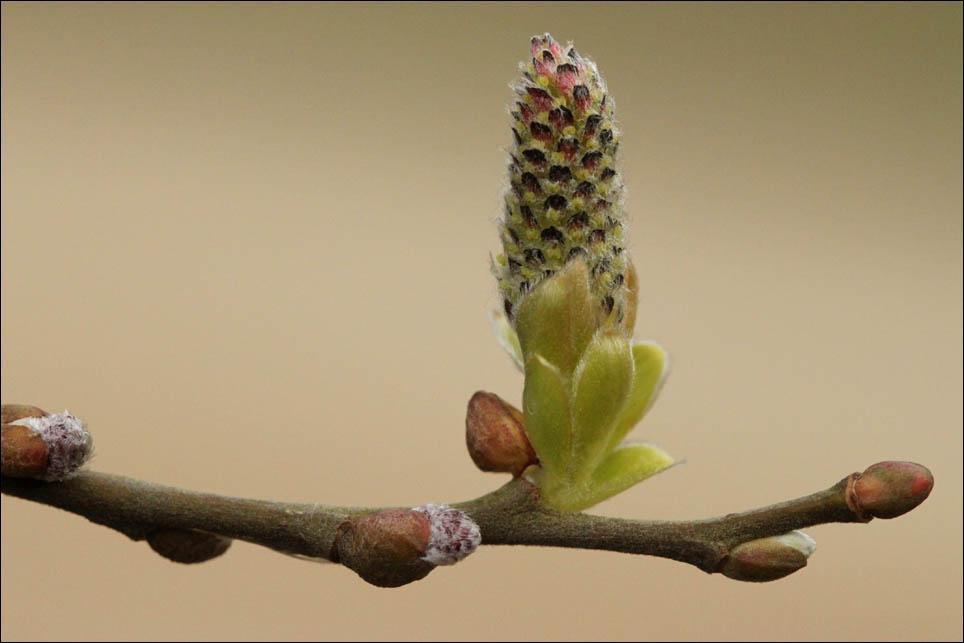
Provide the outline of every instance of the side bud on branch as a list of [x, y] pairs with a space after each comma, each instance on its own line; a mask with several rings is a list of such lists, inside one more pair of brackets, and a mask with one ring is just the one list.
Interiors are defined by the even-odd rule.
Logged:
[[151, 549], [161, 556], [171, 561], [186, 564], [194, 564], [204, 562], [220, 556], [226, 552], [232, 543], [231, 539], [215, 534], [194, 530], [160, 528], [152, 531], [147, 535], [146, 539]]
[[340, 526], [331, 558], [356, 572], [365, 581], [380, 587], [397, 587], [425, 578], [437, 565], [451, 565], [471, 554], [481, 542], [479, 528], [464, 512], [441, 505], [430, 504], [413, 509], [390, 509], [349, 519]]
[[736, 580], [752, 582], [767, 582], [780, 579], [793, 573], [806, 566], [808, 558], [816, 549], [816, 542], [803, 532], [794, 531], [787, 534], [750, 541], [736, 546], [725, 560], [720, 570], [727, 577]]
[[92, 454], [93, 444], [92, 437], [81, 421], [66, 411], [58, 414], [48, 414], [39, 408], [25, 405], [5, 405], [2, 412], [3, 422], [0, 431], [0, 469], [3, 475], [13, 477], [33, 478], [48, 481], [61, 481], [73, 476], [87, 461]]
[[332, 559], [355, 571], [365, 581], [380, 587], [398, 587], [424, 578], [435, 567], [423, 559], [431, 534], [431, 528], [428, 518], [422, 514], [408, 509], [390, 509], [350, 519], [339, 527]]
[[522, 412], [492, 393], [480, 391], [474, 394], [468, 404], [466, 420], [466, 442], [470, 457], [481, 471], [510, 473], [516, 477], [520, 476], [527, 467], [537, 462], [536, 455], [525, 433]]

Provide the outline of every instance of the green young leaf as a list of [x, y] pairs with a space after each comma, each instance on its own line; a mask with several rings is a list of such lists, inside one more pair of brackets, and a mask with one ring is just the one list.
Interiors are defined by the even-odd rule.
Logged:
[[574, 259], [552, 277], [544, 280], [524, 298], [519, 306], [515, 320], [515, 326], [525, 359], [535, 354], [540, 355], [556, 367], [565, 378], [569, 378], [579, 359], [601, 320], [590, 293], [588, 268], [583, 260]]
[[643, 417], [652, 405], [668, 373], [669, 367], [668, 357], [664, 349], [654, 342], [637, 342], [632, 345], [632, 354], [635, 368], [633, 384], [626, 404], [621, 411], [608, 445], [609, 450], [614, 449]]
[[588, 481], [581, 483], [552, 486], [553, 479], [541, 487], [543, 499], [547, 504], [560, 511], [582, 511], [624, 491], [635, 484], [672, 466], [675, 462], [671, 456], [657, 446], [640, 443], [622, 445], [607, 455]]
[[620, 332], [600, 332], [593, 339], [582, 356], [573, 376], [573, 413], [574, 435], [572, 469], [577, 479], [587, 479], [604, 454], [612, 433], [630, 392], [634, 377], [634, 364], [629, 339]]
[[586, 504], [579, 509], [584, 509], [620, 493], [641, 481], [658, 473], [672, 466], [676, 462], [668, 453], [654, 445], [642, 443], [629, 443], [620, 446], [608, 454], [593, 474], [589, 492], [583, 499]]
[[572, 442], [572, 427], [568, 386], [558, 369], [537, 353], [529, 357], [526, 363], [523, 397], [523, 408], [525, 429], [540, 461], [540, 465], [550, 477], [564, 477], [568, 468]]

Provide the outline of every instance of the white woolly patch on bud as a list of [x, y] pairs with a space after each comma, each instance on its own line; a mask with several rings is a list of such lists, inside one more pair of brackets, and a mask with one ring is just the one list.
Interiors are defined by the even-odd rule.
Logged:
[[797, 550], [807, 558], [815, 552], [816, 548], [816, 542], [812, 537], [801, 531], [796, 530], [776, 537], [775, 539], [780, 542]]
[[28, 427], [41, 437], [48, 449], [48, 461], [46, 471], [40, 478], [46, 481], [61, 481], [72, 477], [83, 464], [90, 458], [93, 448], [92, 436], [86, 429], [83, 422], [65, 410], [63, 413], [49, 415], [42, 417], [26, 417], [11, 423]]
[[481, 542], [481, 534], [478, 525], [463, 511], [445, 505], [427, 504], [412, 509], [426, 515], [430, 523], [430, 541], [422, 559], [434, 565], [453, 565], [473, 553]]

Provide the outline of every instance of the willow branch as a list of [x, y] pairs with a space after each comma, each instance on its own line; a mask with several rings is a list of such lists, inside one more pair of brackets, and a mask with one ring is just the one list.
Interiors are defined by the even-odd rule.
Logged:
[[[863, 474], [852, 474], [825, 490], [779, 504], [716, 518], [686, 521], [645, 521], [554, 511], [540, 502], [537, 488], [519, 477], [481, 498], [453, 504], [478, 523], [484, 545], [529, 545], [601, 550], [657, 556], [688, 563], [708, 573], [724, 571], [733, 549], [741, 544], [824, 523], [868, 522], [873, 517], [892, 517], [913, 508], [927, 495], [917, 492], [912, 503], [906, 499], [896, 508], [892, 496], [883, 503], [880, 493], [860, 492], [857, 483], [862, 475], [868, 480], [873, 467]], [[183, 490], [115, 475], [86, 471], [67, 481], [51, 483], [7, 477], [1, 479], [2, 493], [65, 510], [122, 533], [135, 540], [144, 540], [160, 530], [191, 530], [254, 543], [283, 553], [340, 562], [336, 545], [343, 528], [351, 519], [380, 510], [243, 499]], [[916, 477], [903, 486], [922, 486]]]

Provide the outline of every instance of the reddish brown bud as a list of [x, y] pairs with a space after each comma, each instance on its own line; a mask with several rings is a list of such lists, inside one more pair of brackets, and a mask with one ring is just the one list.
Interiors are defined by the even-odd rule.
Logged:
[[466, 420], [466, 442], [469, 453], [474, 463], [483, 471], [511, 473], [518, 477], [528, 466], [537, 462], [536, 454], [525, 433], [522, 413], [496, 395], [480, 391], [474, 394], [468, 404]]
[[731, 551], [719, 571], [731, 579], [750, 582], [766, 582], [776, 580], [791, 574], [806, 566], [808, 557], [815, 549], [815, 543], [809, 536], [798, 531], [783, 535], [755, 540], [740, 544]]
[[154, 551], [163, 557], [175, 562], [189, 564], [204, 562], [217, 557], [225, 553], [231, 545], [231, 539], [214, 534], [193, 530], [159, 528], [152, 531], [147, 535], [147, 542]]
[[37, 432], [26, 426], [10, 424], [26, 418], [41, 418], [48, 415], [43, 409], [29, 405], [11, 404], [2, 406], [2, 428], [0, 428], [0, 471], [2, 475], [14, 477], [41, 477], [46, 470], [48, 458], [47, 444]]
[[48, 448], [42, 436], [29, 427], [12, 424], [3, 424], [0, 430], [0, 472], [5, 476], [24, 478], [38, 478], [43, 476], [47, 469], [48, 455]]
[[934, 478], [930, 471], [924, 466], [910, 462], [888, 461], [875, 464], [855, 477], [848, 494], [848, 502], [856, 514], [862, 518], [894, 518], [908, 512], [916, 507], [926, 499], [933, 488]]
[[350, 519], [341, 525], [336, 539], [333, 559], [351, 569], [367, 582], [380, 587], [398, 587], [424, 578], [435, 566], [422, 558], [428, 548], [431, 535], [430, 518], [422, 512], [406, 509], [390, 509]]

